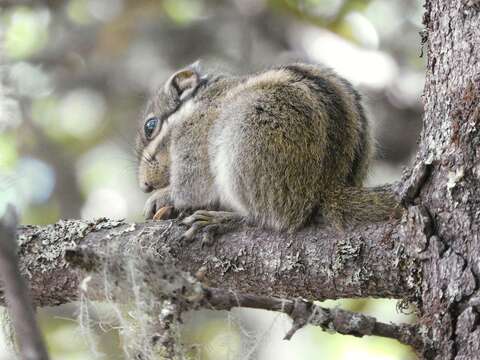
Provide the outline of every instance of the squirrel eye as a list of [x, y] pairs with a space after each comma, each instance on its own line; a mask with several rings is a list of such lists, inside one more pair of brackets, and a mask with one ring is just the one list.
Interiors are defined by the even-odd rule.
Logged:
[[159, 119], [156, 117], [151, 117], [153, 118], [149, 118], [145, 123], [144, 128], [145, 135], [147, 139], [151, 139], [150, 138], [157, 126], [159, 122]]

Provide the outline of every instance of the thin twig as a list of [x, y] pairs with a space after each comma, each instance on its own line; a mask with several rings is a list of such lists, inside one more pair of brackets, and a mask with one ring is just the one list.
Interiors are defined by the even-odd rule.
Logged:
[[286, 334], [285, 339], [289, 340], [297, 330], [308, 324], [320, 327], [324, 330], [335, 331], [341, 334], [362, 337], [368, 335], [372, 335], [394, 339], [418, 349], [422, 347], [423, 343], [419, 334], [417, 326], [408, 324], [390, 324], [379, 322], [373, 317], [336, 308], [332, 309], [324, 308], [304, 299], [289, 300], [266, 296], [260, 296], [248, 294], [239, 294], [224, 289], [204, 287], [205, 294], [204, 303], [218, 310], [229, 310], [234, 307], [241, 307], [261, 309], [282, 312], [290, 316], [293, 321], [292, 329]]
[[27, 360], [48, 360], [49, 358], [40, 332], [36, 321], [35, 314], [30, 299], [27, 287], [18, 267], [18, 263], [16, 233], [17, 219], [14, 207], [8, 204], [5, 214], [0, 220], [0, 275], [4, 284], [4, 291], [19, 347], [21, 358]]

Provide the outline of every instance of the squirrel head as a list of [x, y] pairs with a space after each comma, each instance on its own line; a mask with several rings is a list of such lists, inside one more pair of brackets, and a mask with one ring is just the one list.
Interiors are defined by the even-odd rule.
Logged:
[[200, 75], [200, 67], [198, 61], [174, 73], [165, 83], [149, 100], [143, 115], [139, 122], [136, 141], [136, 148], [138, 163], [138, 179], [140, 187], [143, 191], [148, 192], [168, 186], [170, 173], [170, 158], [169, 151], [171, 128], [177, 118], [183, 113], [183, 115], [200, 87], [207, 82], [207, 78]]

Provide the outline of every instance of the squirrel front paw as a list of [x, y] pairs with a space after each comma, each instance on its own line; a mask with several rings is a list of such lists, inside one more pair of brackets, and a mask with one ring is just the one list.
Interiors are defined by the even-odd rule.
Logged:
[[201, 228], [203, 230], [202, 245], [211, 245], [214, 241], [216, 236], [226, 233], [235, 229], [244, 221], [243, 217], [236, 213], [227, 211], [219, 211], [197, 210], [191, 215], [183, 219], [182, 223], [190, 228], [182, 235], [182, 239], [188, 241], [192, 241], [200, 230]]
[[152, 194], [147, 200], [144, 207], [144, 211], [143, 211], [145, 219], [149, 219], [160, 220], [173, 218], [175, 213], [172, 203], [169, 190], [168, 188], [162, 188], [164, 189], [155, 190]]

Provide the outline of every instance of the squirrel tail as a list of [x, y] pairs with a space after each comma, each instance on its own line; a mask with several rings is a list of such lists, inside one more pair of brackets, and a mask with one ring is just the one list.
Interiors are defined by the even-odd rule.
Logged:
[[377, 187], [347, 187], [336, 190], [331, 195], [330, 199], [327, 199], [323, 214], [328, 222], [338, 228], [342, 228], [346, 225], [352, 224], [367, 223], [385, 221], [391, 219], [400, 218], [402, 213], [402, 207], [396, 198], [395, 194], [390, 186], [379, 186]]

